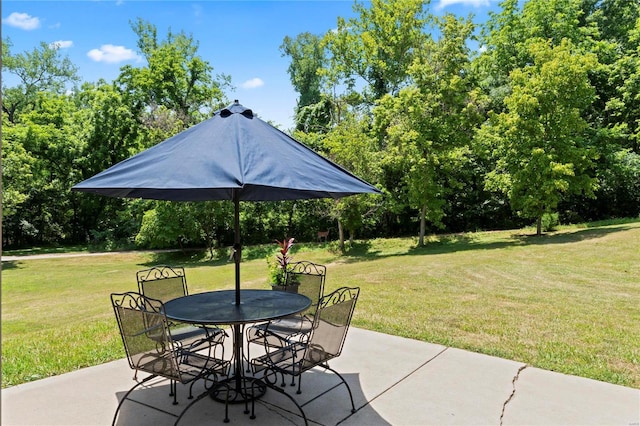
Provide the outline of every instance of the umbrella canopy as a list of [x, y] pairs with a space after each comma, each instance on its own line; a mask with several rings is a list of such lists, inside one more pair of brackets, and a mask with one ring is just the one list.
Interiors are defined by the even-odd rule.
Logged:
[[73, 191], [93, 193], [112, 197], [183, 201], [232, 200], [235, 207], [235, 222], [236, 304], [240, 304], [240, 246], [239, 201], [271, 201], [322, 198], [337, 198], [362, 193], [381, 193], [376, 188], [255, 116], [252, 111], [236, 102], [219, 111], [212, 117], [72, 187]]
[[269, 124], [254, 116], [251, 110], [244, 107], [237, 102], [218, 112], [212, 117], [74, 186], [72, 190], [94, 193], [114, 197], [141, 198], [180, 201], [231, 200], [236, 196], [242, 201], [272, 201], [317, 198], [336, 198], [361, 193], [380, 193], [377, 189]]

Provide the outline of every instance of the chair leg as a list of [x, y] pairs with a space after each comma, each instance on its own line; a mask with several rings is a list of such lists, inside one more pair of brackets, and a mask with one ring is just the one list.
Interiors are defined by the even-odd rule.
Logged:
[[242, 383], [242, 394], [239, 396], [244, 399], [245, 407], [244, 414], [249, 414], [250, 412], [248, 404], [248, 399], [247, 384], [247, 380], [243, 380]]
[[169, 396], [173, 396], [175, 395], [174, 393], [173, 380], [171, 380], [170, 385], [170, 391]]
[[245, 371], [246, 373], [250, 373], [251, 372], [250, 365], [250, 360], [251, 360], [250, 356], [250, 352], [251, 342], [247, 341], [247, 350], [246, 355], [247, 367]]
[[[299, 364], [295, 362], [295, 356], [294, 354], [294, 359], [293, 368], [292, 370], [293, 374], [291, 374], [292, 378], [291, 386], [295, 386], [296, 370], [296, 366], [299, 366]], [[298, 373], [298, 388], [296, 392], [297, 394], [301, 394], [301, 380], [302, 374]]]
[[252, 379], [251, 384], [251, 412], [250, 419], [252, 419], [252, 420], [256, 418], [255, 413], [255, 392], [256, 394], [255, 387], [255, 383]]
[[193, 387], [195, 383], [195, 381], [194, 381], [190, 384], [189, 389], [189, 394], [188, 399], [190, 400], [194, 398], [193, 395]]
[[306, 426], [308, 426], [308, 420], [304, 411], [301, 405], [289, 394], [281, 388], [280, 387], [265, 380], [264, 382], [267, 387], [272, 389], [276, 391], [290, 399], [296, 406], [299, 410], [301, 415], [302, 415], [305, 425]]
[[[298, 378], [298, 388], [296, 392], [297, 394], [301, 394], [301, 381], [302, 375], [299, 375]], [[292, 375], [292, 386], [294, 386], [294, 382], [295, 376]]]
[[[174, 426], [177, 426], [179, 422], [187, 411], [196, 403], [205, 397], [209, 395], [209, 389], [207, 389], [199, 395], [185, 407], [185, 409], [181, 412], [179, 417], [175, 420]], [[227, 392], [225, 402], [225, 417], [223, 420], [224, 423], [229, 423], [228, 409], [229, 403], [229, 389], [227, 385]]]
[[[250, 360], [251, 360], [250, 356], [250, 352], [251, 342], [249, 339], [249, 330], [248, 328], [245, 330], [243, 330], [243, 334], [245, 339], [247, 342], [247, 348], [245, 360], [247, 361], [247, 367], [246, 372], [249, 373], [251, 372], [250, 365]], [[244, 329], [244, 324], [243, 327]]]
[[352, 393], [350, 387], [342, 375], [335, 370], [331, 368], [327, 365], [326, 364], [322, 367], [324, 367], [332, 372], [338, 376], [342, 382], [346, 387], [349, 394], [350, 399], [352, 407], [352, 413], [355, 413], [356, 411]]
[[172, 390], [171, 391], [170, 395], [173, 395], [173, 405], [178, 405], [177, 396], [177, 381], [173, 380], [171, 380], [171, 384], [170, 385]]

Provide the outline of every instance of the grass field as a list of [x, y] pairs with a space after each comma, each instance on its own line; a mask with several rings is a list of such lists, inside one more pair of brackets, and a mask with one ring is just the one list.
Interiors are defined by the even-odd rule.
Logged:
[[[363, 288], [354, 317], [354, 326], [512, 359], [549, 370], [640, 388], [640, 221], [567, 227], [541, 237], [530, 236], [531, 230], [488, 232], [431, 237], [424, 248], [417, 247], [415, 239], [383, 239], [357, 242], [344, 256], [337, 253], [334, 244], [299, 244], [293, 247], [294, 260], [309, 260], [328, 265], [326, 292], [344, 285]], [[135, 271], [165, 262], [186, 267], [190, 293], [233, 287], [233, 265], [225, 260], [207, 261], [202, 254], [162, 253], [130, 253], [99, 256], [6, 261], [2, 263], [2, 387], [6, 387], [125, 357], [109, 299], [109, 293], [136, 290]], [[247, 248], [242, 266], [242, 288], [267, 288], [265, 254], [276, 252], [275, 246]]]

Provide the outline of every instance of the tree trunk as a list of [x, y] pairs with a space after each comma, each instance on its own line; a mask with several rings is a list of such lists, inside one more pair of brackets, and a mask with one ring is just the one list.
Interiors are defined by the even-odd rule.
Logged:
[[7, 115], [8, 119], [10, 123], [15, 124], [15, 112], [17, 109], [18, 104], [16, 104], [11, 106], [11, 108], [8, 108], [3, 105], [2, 108], [5, 112]]
[[338, 222], [339, 242], [339, 247], [342, 253], [343, 252], [345, 251], [344, 236], [344, 232], [342, 224], [340, 220], [338, 218]]
[[354, 240], [355, 230], [351, 229], [350, 231], [349, 229], [349, 236], [350, 246], [353, 247]]
[[210, 259], [211, 260], [215, 259], [214, 258], [214, 241], [216, 241], [212, 238], [207, 238], [207, 243], [209, 251]]
[[536, 234], [537, 236], [541, 236], [542, 234], [542, 216], [539, 216], [537, 219], [537, 227]]
[[419, 242], [419, 246], [424, 246], [424, 239], [426, 228], [426, 218], [425, 220], [427, 205], [426, 207], [426, 203], [422, 208], [420, 214], [420, 227]]
[[295, 208], [295, 203], [292, 203], [292, 205], [290, 209], [289, 210], [287, 228], [287, 232], [290, 234], [293, 227], [293, 219]]

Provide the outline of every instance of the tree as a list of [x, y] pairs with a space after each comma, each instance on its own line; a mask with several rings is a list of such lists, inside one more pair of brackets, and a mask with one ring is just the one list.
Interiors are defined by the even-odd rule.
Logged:
[[[507, 0], [500, 4], [504, 9], [498, 14], [493, 14], [483, 30], [482, 43], [486, 49], [477, 62], [478, 68], [483, 71], [483, 86], [492, 99], [491, 109], [497, 114], [505, 110], [504, 100], [511, 92], [509, 75], [513, 70], [524, 67], [533, 62], [529, 47], [532, 40], [541, 39], [548, 41], [552, 46], [558, 46], [564, 38], [570, 40], [577, 52], [594, 54], [598, 59], [588, 72], [589, 81], [595, 90], [595, 99], [582, 115], [592, 129], [593, 137], [591, 144], [598, 152], [598, 158], [589, 174], [593, 176], [607, 176], [609, 170], [616, 169], [620, 152], [630, 149], [639, 152], [636, 138], [640, 114], [635, 94], [639, 93], [633, 77], [638, 67], [634, 58], [638, 56], [634, 30], [640, 11], [640, 4], [636, 1], [612, 0], [529, 0], [525, 2]], [[569, 197], [576, 201], [572, 207], [563, 202], [563, 208], [574, 213], [587, 210], [591, 212], [602, 211], [602, 217], [609, 217], [603, 202], [583, 197]]]
[[140, 229], [135, 238], [136, 245], [152, 248], [162, 248], [171, 247], [178, 243], [181, 248], [184, 249], [185, 244], [198, 240], [199, 235], [196, 223], [193, 217], [188, 210], [188, 205], [185, 203], [155, 202], [155, 208], [146, 211], [143, 217]]
[[229, 77], [222, 75], [212, 76], [213, 67], [197, 55], [198, 43], [185, 33], [173, 34], [170, 30], [165, 40], [158, 40], [156, 26], [139, 19], [131, 27], [138, 37], [138, 48], [147, 62], [146, 66], [138, 68], [128, 65], [123, 67], [116, 82], [128, 97], [127, 101], [132, 105], [139, 105], [137, 109], [146, 113], [144, 118], [152, 128], [158, 117], [157, 111], [161, 107], [166, 108], [160, 112], [160, 118], [166, 118], [167, 110], [186, 127], [198, 122], [207, 117], [226, 102], [223, 90], [229, 85]]
[[608, 75], [612, 92], [608, 98], [603, 113], [609, 120], [605, 121], [613, 134], [621, 138], [621, 146], [624, 150], [629, 148], [640, 155], [640, 16], [636, 21], [635, 28], [629, 34], [627, 44], [631, 48], [623, 55], [619, 55], [611, 66]]
[[[318, 71], [325, 66], [326, 58], [321, 36], [306, 32], [299, 34], [294, 40], [286, 35], [280, 48], [283, 56], [288, 56], [291, 60], [288, 70], [291, 82], [294, 88], [300, 96], [297, 102], [296, 110], [297, 114], [303, 108], [317, 103], [321, 101], [322, 78]], [[296, 128], [300, 130], [303, 129], [297, 119]]]
[[335, 123], [339, 122], [339, 118], [341, 114], [338, 110], [337, 100], [324, 93], [320, 95], [320, 100], [313, 104], [297, 108], [295, 118], [297, 130], [307, 133], [327, 133]]
[[171, 247], [177, 243], [183, 250], [188, 246], [196, 246], [204, 243], [210, 254], [210, 258], [214, 258], [214, 249], [221, 241], [226, 231], [232, 229], [231, 222], [233, 218], [232, 206], [230, 202], [177, 202], [157, 201], [154, 208], [145, 212], [140, 229], [135, 239], [136, 243], [141, 246], [155, 248]]
[[594, 6], [588, 10], [591, 19], [597, 23], [600, 33], [600, 39], [605, 40], [612, 41], [618, 44], [626, 51], [635, 49], [638, 42], [633, 40], [634, 28], [637, 28], [637, 22], [640, 17], [640, 5], [637, 1], [619, 0], [603, 0], [597, 1], [593, 0], [589, 1], [584, 0], [587, 4], [591, 3]]
[[15, 124], [20, 113], [34, 107], [38, 93], [45, 91], [58, 94], [65, 93], [67, 83], [79, 81], [77, 74], [77, 68], [68, 57], [63, 57], [58, 46], [41, 42], [39, 47], [30, 52], [12, 55], [10, 51], [11, 43], [10, 39], [2, 39], [2, 71], [16, 75], [19, 81], [17, 85], [10, 87], [5, 87], [3, 77], [2, 98], [2, 108], [10, 123]]
[[588, 72], [596, 63], [595, 56], [580, 53], [570, 41], [565, 39], [557, 47], [546, 41], [538, 39], [530, 42], [528, 49], [534, 63], [513, 71], [510, 76], [511, 94], [505, 98], [506, 112], [492, 115], [477, 136], [493, 151], [496, 161], [496, 168], [487, 175], [487, 188], [507, 193], [513, 209], [524, 217], [537, 219], [537, 234], [541, 235], [541, 219], [543, 214], [553, 212], [565, 193], [578, 193], [593, 194], [595, 179], [587, 174], [597, 153], [589, 145], [590, 127], [582, 115], [594, 100], [594, 89], [589, 83]]
[[583, 45], [586, 52], [593, 46], [597, 31], [594, 24], [586, 19], [583, 7], [586, 0], [530, 0], [523, 2], [516, 0], [505, 0], [500, 3], [501, 9], [499, 13], [490, 12], [489, 19], [482, 27], [480, 40], [484, 51], [475, 63], [483, 74], [482, 85], [492, 101], [491, 109], [499, 113], [504, 107], [504, 99], [511, 91], [509, 75], [515, 69], [523, 67], [530, 63], [532, 59], [528, 45], [531, 40], [539, 38], [546, 40], [554, 46], [560, 44], [564, 38], [571, 40], [575, 46]]
[[[370, 182], [376, 182], [379, 174], [377, 166], [378, 155], [373, 138], [367, 134], [368, 126], [366, 120], [352, 115], [337, 124], [331, 131], [322, 137], [322, 143], [330, 159], [341, 165], [357, 175]], [[329, 210], [331, 218], [337, 219], [340, 249], [344, 252], [344, 229], [349, 230], [349, 238], [352, 244], [355, 237], [356, 230], [362, 228], [378, 209], [379, 197], [364, 194], [347, 197], [333, 202]]]
[[79, 180], [77, 163], [81, 157], [82, 149], [82, 142], [79, 138], [81, 121], [76, 116], [81, 113], [77, 108], [71, 96], [40, 91], [35, 98], [33, 110], [22, 113], [20, 123], [8, 126], [4, 131], [3, 139], [6, 144], [8, 167], [3, 180], [3, 192], [10, 194], [7, 221], [3, 223], [4, 233], [15, 243], [55, 242], [69, 239], [73, 212], [68, 195], [72, 183]]
[[474, 129], [482, 120], [480, 94], [470, 73], [469, 50], [465, 43], [474, 30], [472, 22], [456, 18], [447, 14], [444, 18], [436, 20], [442, 35], [438, 41], [427, 41], [408, 71], [415, 84], [400, 91], [398, 96], [386, 96], [374, 111], [379, 131], [385, 134], [389, 145], [386, 154], [389, 162], [395, 162], [400, 169], [404, 171], [402, 179], [405, 185], [408, 205], [417, 210], [420, 224], [419, 244], [423, 246], [427, 221], [441, 228], [448, 194], [461, 187], [461, 181], [456, 178], [456, 170], [464, 167], [468, 157]]
[[392, 1], [372, 0], [369, 9], [362, 3], [355, 2], [354, 11], [360, 16], [347, 20], [338, 17], [337, 30], [326, 33], [325, 42], [331, 54], [329, 68], [347, 81], [348, 85], [354, 86], [356, 77], [363, 79], [367, 85], [365, 97], [372, 103], [386, 94], [396, 94], [407, 81], [408, 66], [412, 63], [415, 53], [422, 44], [426, 37], [424, 30], [427, 22], [425, 8], [428, 3], [421, 0], [396, 0]]
[[15, 244], [21, 242], [23, 235], [30, 235], [35, 228], [25, 219], [22, 210], [22, 205], [29, 199], [30, 184], [33, 180], [33, 169], [36, 159], [26, 150], [22, 144], [24, 128], [9, 125], [6, 114], [3, 114], [2, 149], [2, 226], [3, 246]]
[[[138, 120], [139, 111], [135, 110], [135, 106], [128, 103], [124, 94], [113, 84], [102, 80], [96, 83], [85, 83], [75, 97], [76, 102], [82, 113], [77, 117], [81, 124], [78, 137], [83, 143], [82, 150], [77, 159], [76, 167], [80, 177], [77, 182], [88, 178], [137, 153], [146, 146], [150, 146], [158, 141], [155, 134], [145, 128]], [[124, 234], [133, 226], [130, 221], [139, 226], [141, 212], [129, 211], [130, 204], [122, 199], [106, 197], [98, 197], [88, 194], [71, 192], [68, 196], [73, 204], [75, 212], [74, 219], [74, 229], [77, 239], [84, 240], [92, 238], [97, 239], [122, 239], [132, 236]], [[128, 214], [127, 224], [117, 221], [123, 212]]]

